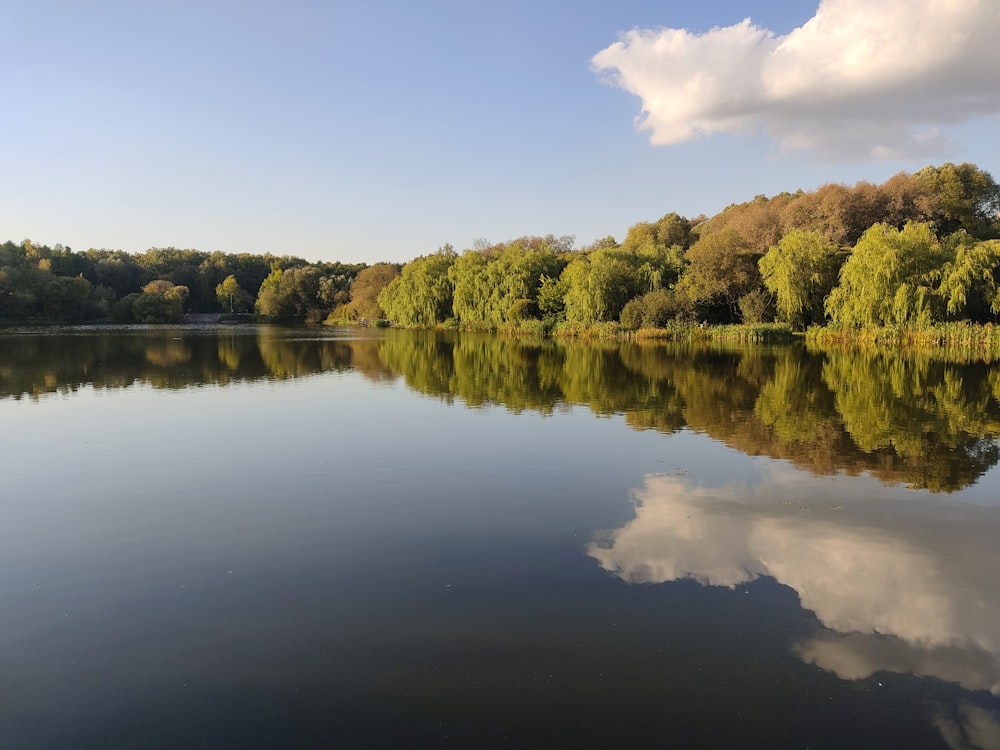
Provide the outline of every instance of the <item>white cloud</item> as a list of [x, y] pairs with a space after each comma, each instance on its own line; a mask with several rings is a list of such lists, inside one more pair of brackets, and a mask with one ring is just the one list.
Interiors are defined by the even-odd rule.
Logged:
[[938, 128], [1000, 111], [1000, 44], [1000, 4], [994, 0], [823, 0], [812, 19], [783, 37], [746, 21], [698, 34], [681, 29], [633, 30], [592, 58], [592, 67], [613, 83], [643, 100], [639, 128], [648, 130], [653, 144], [674, 144], [717, 133], [744, 135], [768, 134], [783, 152], [807, 150], [824, 157], [883, 158], [939, 154], [949, 146]]
[[831, 633], [863, 635], [865, 639], [824, 637], [798, 647], [802, 658], [852, 680], [881, 668], [927, 674], [967, 684], [974, 677], [963, 672], [968, 663], [981, 663], [973, 685], [1000, 693], [1000, 595], [994, 583], [1000, 557], [995, 541], [1000, 532], [1000, 506], [978, 507], [903, 494], [873, 486], [851, 498], [844, 497], [836, 483], [791, 495], [802, 499], [779, 501], [794, 486], [768, 480], [759, 485], [699, 486], [670, 476], [649, 476], [644, 487], [634, 492], [635, 519], [587, 546], [587, 552], [605, 569], [634, 584], [692, 579], [706, 585], [734, 587], [766, 574], [796, 591], [804, 608], [811, 610]]

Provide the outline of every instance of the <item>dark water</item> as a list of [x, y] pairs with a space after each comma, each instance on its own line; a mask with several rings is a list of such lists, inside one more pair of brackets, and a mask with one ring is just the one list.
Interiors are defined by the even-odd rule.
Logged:
[[1000, 748], [1000, 367], [924, 356], [809, 351], [802, 347], [739, 349], [511, 341], [481, 336], [238, 327], [0, 332], [0, 748], [528, 747]]

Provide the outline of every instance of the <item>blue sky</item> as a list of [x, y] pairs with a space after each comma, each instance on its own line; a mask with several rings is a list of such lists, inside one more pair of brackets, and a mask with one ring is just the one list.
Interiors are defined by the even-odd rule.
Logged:
[[621, 240], [631, 224], [673, 212], [711, 215], [731, 203], [830, 182], [882, 181], [893, 174], [947, 161], [972, 161], [1000, 178], [1000, 61], [994, 40], [1000, 29], [996, 0], [912, 0], [790, 0], [610, 1], [242, 2], [70, 2], [17, 0], [0, 5], [5, 57], [0, 79], [7, 114], [0, 121], [0, 239], [133, 251], [170, 246], [212, 251], [289, 253], [312, 260], [405, 261], [449, 243], [462, 251], [480, 237], [495, 242], [532, 234], [575, 235], [578, 247], [610, 234]]

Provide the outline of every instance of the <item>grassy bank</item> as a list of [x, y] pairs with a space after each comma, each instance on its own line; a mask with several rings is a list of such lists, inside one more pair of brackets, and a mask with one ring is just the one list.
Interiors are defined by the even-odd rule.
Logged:
[[807, 340], [820, 344], [848, 344], [920, 347], [921, 346], [981, 349], [1000, 349], [1000, 327], [991, 324], [977, 325], [966, 322], [954, 322], [921, 327], [900, 326], [855, 328], [849, 327], [811, 327], [806, 333]]
[[707, 341], [738, 343], [778, 343], [791, 341], [794, 335], [790, 326], [786, 324], [762, 324], [703, 326], [691, 323], [672, 323], [665, 327], [633, 330], [622, 328], [618, 322], [605, 322], [589, 325], [575, 323], [544, 321], [531, 319], [494, 327], [482, 325], [468, 325], [452, 320], [438, 326], [439, 329], [518, 336], [547, 337], [566, 339], [572, 338], [586, 340], [687, 341]]

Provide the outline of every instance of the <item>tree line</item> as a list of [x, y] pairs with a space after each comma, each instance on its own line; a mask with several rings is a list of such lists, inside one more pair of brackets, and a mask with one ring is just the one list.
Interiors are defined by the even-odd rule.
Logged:
[[991, 322], [1000, 311], [1000, 188], [991, 175], [973, 164], [948, 164], [896, 175], [882, 184], [826, 185], [812, 192], [783, 193], [729, 206], [715, 216], [688, 218], [675, 213], [630, 227], [622, 243], [609, 236], [577, 250], [572, 237], [524, 237], [494, 245], [484, 241], [459, 254], [449, 245], [402, 265], [315, 263], [288, 256], [213, 253], [166, 248], [137, 253], [38, 246], [28, 241], [0, 245], [0, 319], [171, 321], [188, 312], [254, 312], [267, 317], [313, 322], [349, 323], [385, 319], [402, 326], [550, 332], [609, 324], [626, 329], [659, 328], [678, 322], [740, 323], [785, 322], [798, 329], [825, 324], [850, 327], [929, 324], [946, 321]]
[[779, 321], [800, 329], [819, 324], [851, 327], [928, 324], [947, 321], [991, 322], [1000, 311], [1000, 188], [990, 174], [971, 164], [947, 164], [897, 175], [882, 184], [827, 185], [812, 192], [783, 193], [728, 207], [714, 217], [689, 219], [674, 213], [632, 226], [621, 244], [610, 237], [574, 252], [564, 238], [527, 238], [458, 253], [449, 247], [409, 262], [378, 297], [378, 303], [394, 322], [409, 326], [453, 325], [466, 328], [535, 328], [542, 332], [612, 323], [625, 329], [658, 328], [675, 322], [748, 323]]
[[172, 248], [154, 248], [136, 255], [117, 250], [94, 249], [79, 253], [58, 244], [52, 247], [25, 240], [20, 245], [10, 241], [0, 244], [0, 320], [22, 321], [39, 320], [78, 322], [101, 320], [147, 323], [176, 322], [186, 313], [238, 313], [257, 312], [265, 316], [319, 322], [334, 308], [349, 301], [351, 285], [364, 264], [311, 263], [299, 257], [264, 254], [232, 254]]

